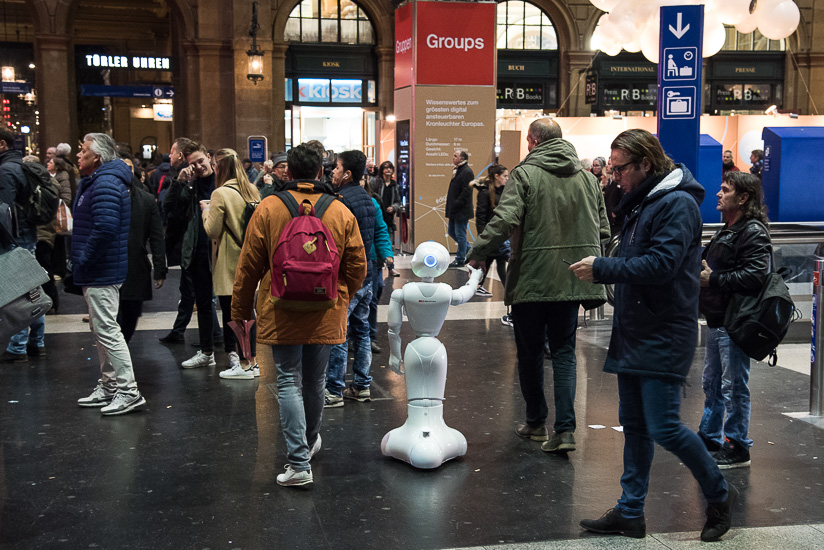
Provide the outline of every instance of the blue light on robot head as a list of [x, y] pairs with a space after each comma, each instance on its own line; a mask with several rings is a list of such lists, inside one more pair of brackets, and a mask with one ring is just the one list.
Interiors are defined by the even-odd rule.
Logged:
[[435, 267], [437, 264], [437, 258], [433, 255], [426, 255], [424, 259], [424, 265], [430, 268]]

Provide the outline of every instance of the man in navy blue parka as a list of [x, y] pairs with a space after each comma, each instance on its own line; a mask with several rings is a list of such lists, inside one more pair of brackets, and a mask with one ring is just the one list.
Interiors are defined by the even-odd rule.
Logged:
[[92, 133], [85, 136], [82, 148], [78, 155], [78, 164], [81, 178], [73, 208], [72, 268], [75, 283], [83, 288], [83, 294], [88, 306], [91, 329], [96, 338], [101, 374], [96, 387], [90, 395], [78, 400], [78, 406], [101, 408], [102, 415], [120, 415], [140, 409], [147, 403], [138, 390], [129, 350], [116, 319], [119, 306], [119, 289], [125, 280], [128, 269], [128, 240], [130, 227], [131, 205], [129, 190], [132, 174], [130, 168], [118, 157], [114, 140], [106, 134]]
[[618, 257], [587, 257], [569, 267], [583, 280], [616, 284], [612, 334], [604, 370], [618, 375], [619, 419], [624, 429], [624, 472], [621, 478], [622, 494], [616, 506], [599, 519], [581, 521], [581, 525], [589, 531], [642, 538], [645, 534], [644, 506], [649, 484], [650, 471], [656, 443], [676, 455], [694, 476], [707, 502], [707, 519], [701, 534], [701, 541], [717, 541], [730, 527], [731, 515], [738, 493], [733, 484], [728, 484], [701, 439], [681, 422], [679, 414], [681, 394], [697, 343], [702, 221], [699, 208], [705, 192], [686, 167], [674, 164], [667, 156], [655, 136], [644, 130], [635, 129], [620, 133], [612, 143], [611, 161], [614, 179], [626, 193], [617, 208], [625, 215]]

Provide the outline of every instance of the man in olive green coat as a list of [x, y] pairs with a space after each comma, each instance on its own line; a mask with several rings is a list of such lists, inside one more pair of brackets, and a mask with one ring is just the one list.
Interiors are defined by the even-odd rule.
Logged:
[[[600, 239], [609, 239], [610, 231], [600, 186], [592, 174], [582, 169], [573, 144], [563, 140], [560, 126], [550, 118], [532, 121], [527, 136], [529, 155], [513, 170], [494, 215], [467, 255], [470, 266], [483, 268], [484, 259], [494, 254], [506, 239], [511, 239], [512, 249], [505, 289], [505, 304], [511, 305], [516, 342], [520, 385], [526, 404], [526, 423], [518, 426], [516, 435], [543, 442], [542, 449], [548, 452], [574, 452], [576, 365], [575, 348], [578, 310], [582, 301], [606, 300], [605, 287], [580, 280], [568, 269], [569, 265], [588, 255], [601, 255]], [[552, 354], [555, 411], [554, 434], [550, 439], [546, 425], [548, 407], [544, 392], [543, 348], [546, 337]]]

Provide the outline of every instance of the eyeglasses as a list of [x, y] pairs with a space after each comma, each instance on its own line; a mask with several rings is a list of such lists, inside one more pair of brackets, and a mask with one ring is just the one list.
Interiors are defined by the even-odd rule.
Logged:
[[621, 165], [613, 165], [612, 168], [613, 173], [616, 174], [621, 175], [629, 165], [634, 164], [637, 162], [635, 161], [631, 161]]

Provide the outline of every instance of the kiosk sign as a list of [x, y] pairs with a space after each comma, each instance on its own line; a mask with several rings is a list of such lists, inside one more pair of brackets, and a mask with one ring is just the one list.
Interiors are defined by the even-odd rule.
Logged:
[[661, 26], [658, 73], [658, 137], [664, 149], [673, 160], [684, 164], [692, 173], [697, 174], [701, 105], [703, 14], [703, 5], [692, 6], [665, 6], [661, 8]]

